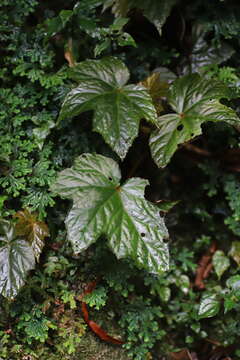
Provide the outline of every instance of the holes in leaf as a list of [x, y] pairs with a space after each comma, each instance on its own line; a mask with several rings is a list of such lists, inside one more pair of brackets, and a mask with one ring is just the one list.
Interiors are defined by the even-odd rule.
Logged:
[[111, 181], [113, 180], [112, 177], [108, 177], [108, 180]]
[[177, 128], [178, 131], [182, 131], [183, 129], [183, 125], [181, 123]]
[[144, 237], [147, 235], [145, 233], [141, 233], [141, 236]]
[[194, 137], [194, 133], [191, 133], [191, 137]]

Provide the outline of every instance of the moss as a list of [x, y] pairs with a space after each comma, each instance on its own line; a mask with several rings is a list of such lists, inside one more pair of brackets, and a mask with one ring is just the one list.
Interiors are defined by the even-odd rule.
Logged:
[[130, 360], [122, 346], [109, 344], [99, 339], [93, 334], [89, 331], [82, 339], [81, 343], [79, 346], [79, 350], [75, 353], [78, 354], [73, 357], [73, 360], [112, 360], [116, 359], [121, 360]]

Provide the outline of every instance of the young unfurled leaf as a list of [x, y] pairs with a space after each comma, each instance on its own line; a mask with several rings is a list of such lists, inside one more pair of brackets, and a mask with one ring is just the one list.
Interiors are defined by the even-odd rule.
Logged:
[[163, 167], [167, 165], [179, 145], [189, 140], [202, 133], [201, 125], [205, 122], [210, 121], [224, 121], [233, 125], [239, 124], [240, 120], [234, 110], [220, 103], [218, 99], [231, 97], [230, 90], [223, 84], [216, 81], [203, 79], [197, 74], [190, 74], [176, 80], [171, 87], [169, 92], [168, 99], [170, 105], [175, 112], [158, 117], [158, 129], [151, 134], [150, 141], [150, 145], [153, 158], [156, 163], [159, 167]]
[[162, 101], [162, 97], [166, 97], [169, 86], [169, 85], [166, 81], [162, 81], [161, 78], [161, 74], [158, 72], [154, 72], [139, 84], [145, 87], [146, 87], [150, 94], [158, 114], [163, 110]]
[[16, 236], [15, 227], [8, 221], [1, 220], [0, 223], [0, 294], [8, 298], [13, 298], [17, 295], [18, 291], [24, 284], [26, 278], [27, 272], [35, 267], [35, 260], [33, 251], [31, 245], [26, 241]]
[[214, 316], [219, 312], [220, 308], [220, 303], [215, 294], [204, 294], [202, 298], [200, 304], [198, 314], [200, 319], [201, 318], [209, 318]]
[[63, 103], [59, 118], [59, 120], [68, 117], [72, 117], [88, 110], [94, 110], [93, 126], [93, 130], [99, 132], [116, 153], [123, 159], [136, 136], [138, 135], [139, 123], [142, 118], [154, 123], [157, 121], [155, 109], [150, 96], [145, 88], [139, 85], [125, 85], [129, 78], [129, 73], [127, 68], [120, 60], [111, 57], [100, 60], [88, 60], [78, 64], [73, 68], [69, 69], [69, 75], [77, 81], [81, 83], [67, 95]]
[[44, 241], [45, 237], [49, 236], [49, 232], [48, 227], [44, 222], [38, 220], [36, 213], [30, 213], [26, 208], [25, 210], [16, 212], [15, 216], [18, 220], [16, 227], [16, 234], [20, 236], [24, 236], [28, 240], [32, 247], [35, 256], [37, 261], [39, 261], [39, 257], [41, 253], [42, 249], [44, 245]]
[[230, 266], [230, 262], [228, 257], [226, 256], [225, 255], [223, 251], [219, 250], [217, 250], [214, 254], [212, 260], [215, 271], [219, 279], [220, 279], [222, 275], [228, 268]]
[[109, 158], [100, 155], [84, 154], [77, 158], [72, 168], [63, 170], [59, 175], [55, 183], [52, 187], [52, 191], [58, 194], [63, 198], [68, 198], [73, 200], [73, 206], [68, 215], [65, 221], [69, 239], [73, 246], [75, 253], [79, 253], [87, 248], [98, 239], [101, 235], [105, 235], [109, 241], [109, 246], [118, 258], [130, 257], [139, 265], [154, 273], [159, 273], [160, 271], [168, 269], [168, 248], [162, 239], [167, 238], [168, 234], [163, 220], [159, 215], [158, 207], [144, 199], [144, 188], [148, 184], [147, 180], [136, 178], [131, 178], [124, 184], [120, 186], [120, 170], [116, 162]]

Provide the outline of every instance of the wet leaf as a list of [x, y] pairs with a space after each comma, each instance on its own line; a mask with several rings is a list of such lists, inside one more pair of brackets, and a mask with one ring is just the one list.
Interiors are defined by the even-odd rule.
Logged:
[[100, 133], [104, 139], [120, 157], [122, 159], [124, 158], [133, 141], [138, 136], [139, 122], [143, 118], [153, 123], [157, 121], [155, 109], [150, 96], [144, 87], [139, 85], [125, 85], [129, 78], [129, 73], [127, 67], [119, 60], [113, 57], [110, 57], [99, 60], [88, 60], [78, 64], [69, 70], [69, 76], [80, 84], [68, 94], [65, 99], [59, 116], [59, 120], [75, 116], [85, 111], [90, 110], [94, 110], [93, 126], [93, 130]]
[[123, 33], [117, 38], [117, 42], [119, 46], [130, 46], [137, 47], [137, 45], [133, 37], [129, 34], [125, 32]]
[[163, 212], [167, 212], [169, 211], [175, 206], [179, 203], [179, 200], [175, 201], [168, 201], [164, 200], [160, 200], [156, 202], [157, 207], [158, 205], [159, 210]]
[[165, 67], [161, 66], [156, 68], [153, 71], [153, 73], [159, 73], [161, 77], [161, 81], [166, 83], [171, 84], [175, 79], [176, 81], [177, 76], [172, 71]]
[[13, 225], [8, 221], [1, 220], [0, 223], [0, 294], [8, 298], [14, 298], [17, 294], [20, 288], [24, 285], [28, 271], [35, 267], [35, 260], [33, 250], [28, 242], [16, 236], [15, 229]]
[[142, 9], [143, 13], [148, 19], [151, 22], [155, 25], [160, 35], [161, 35], [162, 28], [167, 18], [170, 14], [172, 8], [178, 0], [106, 0], [104, 6], [104, 10], [111, 6], [112, 7], [112, 11], [117, 17], [126, 16], [129, 10], [135, 8]]
[[204, 66], [215, 64], [219, 64], [229, 59], [233, 54], [234, 50], [227, 42], [221, 41], [221, 44], [218, 46], [212, 46], [204, 39], [208, 35], [204, 25], [200, 24], [196, 24], [193, 28], [192, 33], [193, 44], [190, 56], [187, 59], [186, 64], [184, 68], [184, 73], [195, 72], [200, 68]]
[[229, 256], [231, 256], [239, 266], [240, 264], [240, 241], [236, 241], [232, 242], [231, 248], [229, 252]]
[[163, 239], [169, 236], [163, 220], [159, 215], [158, 208], [144, 199], [144, 191], [148, 181], [137, 178], [132, 178], [122, 185], [120, 185], [120, 170], [116, 162], [109, 158], [100, 155], [84, 154], [77, 158], [72, 168], [60, 172], [56, 181], [52, 187], [52, 191], [58, 194], [63, 198], [68, 198], [73, 200], [73, 206], [68, 215], [65, 221], [69, 239], [72, 244], [75, 253], [79, 253], [87, 248], [93, 243], [102, 235], [107, 237], [109, 246], [118, 258], [130, 257], [140, 266], [145, 268], [151, 272], [158, 273], [164, 270], [168, 269], [168, 249]]
[[94, 49], [94, 57], [97, 57], [103, 53], [101, 52], [104, 52], [111, 44], [111, 40], [110, 38], [106, 38], [105, 40], [97, 44]]
[[176, 277], [176, 286], [178, 286], [184, 294], [187, 294], [189, 292], [190, 286], [190, 281], [188, 276], [183, 274], [181, 275]]
[[215, 271], [219, 279], [220, 279], [223, 273], [227, 270], [230, 265], [230, 261], [228, 257], [226, 256], [225, 255], [223, 251], [219, 250], [217, 250], [214, 254], [212, 260]]
[[42, 149], [44, 142], [47, 137], [50, 133], [51, 129], [55, 127], [55, 122], [51, 121], [48, 121], [48, 122], [40, 127], [37, 127], [33, 129], [33, 134], [35, 138], [35, 140], [40, 150]]
[[226, 284], [227, 286], [228, 287], [234, 290], [239, 290], [240, 288], [240, 275], [235, 275], [231, 277], [227, 280]]
[[25, 210], [16, 212], [15, 216], [18, 220], [16, 227], [16, 234], [20, 236], [24, 236], [30, 243], [34, 253], [36, 260], [39, 261], [39, 257], [41, 253], [42, 249], [44, 245], [44, 240], [49, 234], [48, 226], [43, 222], [38, 220], [36, 213], [30, 213], [26, 208]]
[[231, 294], [227, 294], [226, 296], [225, 294], [224, 301], [224, 313], [226, 313], [234, 308], [236, 304], [236, 299], [234, 299], [235, 297]]
[[179, 145], [194, 138], [202, 133], [201, 125], [205, 122], [211, 121], [216, 122], [221, 120], [233, 125], [240, 123], [240, 121], [235, 111], [219, 102], [220, 98], [227, 98], [231, 96], [230, 90], [222, 83], [216, 81], [203, 79], [197, 74], [191, 74], [178, 79], [171, 86], [168, 96], [169, 103], [175, 113], [163, 115], [158, 118], [158, 129], [151, 134], [150, 141], [150, 146], [153, 158], [159, 167], [165, 167], [177, 149]]
[[215, 294], [208, 294], [208, 293], [203, 295], [201, 300], [198, 313], [200, 319], [201, 318], [209, 318], [214, 316], [219, 313], [220, 307], [220, 303]]

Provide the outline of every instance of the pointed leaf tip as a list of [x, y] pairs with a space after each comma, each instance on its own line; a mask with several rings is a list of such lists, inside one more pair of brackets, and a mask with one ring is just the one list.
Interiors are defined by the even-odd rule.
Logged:
[[49, 232], [47, 224], [37, 219], [37, 213], [30, 213], [30, 210], [25, 209], [17, 212], [14, 217], [18, 219], [16, 226], [16, 234], [20, 236], [24, 236], [26, 240], [28, 240], [33, 250], [36, 259], [38, 262], [41, 253], [44, 246], [44, 239], [49, 236]]
[[220, 103], [220, 98], [230, 98], [230, 92], [227, 86], [223, 83], [202, 78], [197, 74], [190, 74], [175, 80], [170, 89], [168, 97], [168, 101], [174, 112], [158, 117], [158, 129], [151, 134], [149, 142], [153, 159], [159, 167], [165, 167], [169, 162], [179, 145], [192, 139], [202, 133], [201, 125], [206, 122], [211, 121], [216, 122], [223, 121], [232, 125], [240, 124], [240, 120], [234, 110]]
[[69, 69], [70, 77], [79, 82], [78, 86], [68, 93], [63, 103], [59, 118], [61, 120], [68, 117], [72, 117], [88, 110], [94, 110], [93, 125], [93, 130], [101, 134], [106, 142], [118, 154], [121, 159], [125, 157], [134, 139], [138, 136], [139, 123], [141, 119], [156, 123], [157, 119], [156, 111], [151, 98], [147, 91], [143, 86], [137, 85], [126, 85], [129, 77], [129, 73], [127, 68], [120, 60], [113, 57], [110, 57], [99, 60], [88, 60], [78, 64], [73, 68]]
[[1, 238], [0, 255], [0, 294], [7, 298], [12, 299], [16, 296], [20, 288], [24, 285], [28, 271], [35, 267], [35, 261], [34, 254], [32, 248], [28, 242], [16, 236], [14, 225], [8, 221], [0, 220], [0, 234]]
[[145, 180], [137, 178], [132, 178], [120, 187], [120, 171], [116, 162], [102, 155], [84, 154], [77, 158], [73, 167], [60, 172], [55, 184], [53, 185], [52, 190], [64, 198], [69, 198], [73, 200], [73, 206], [68, 215], [65, 221], [68, 233], [68, 237], [73, 246], [74, 252], [79, 253], [84, 250], [97, 240], [101, 235], [105, 235], [108, 240], [109, 246], [118, 258], [130, 257], [135, 261], [138, 266], [143, 267], [151, 272], [156, 273], [168, 269], [169, 256], [168, 253], [168, 248], [163, 239], [168, 237], [168, 233], [162, 218], [160, 217], [158, 207], [147, 201], [144, 197], [145, 186], [149, 183]]

